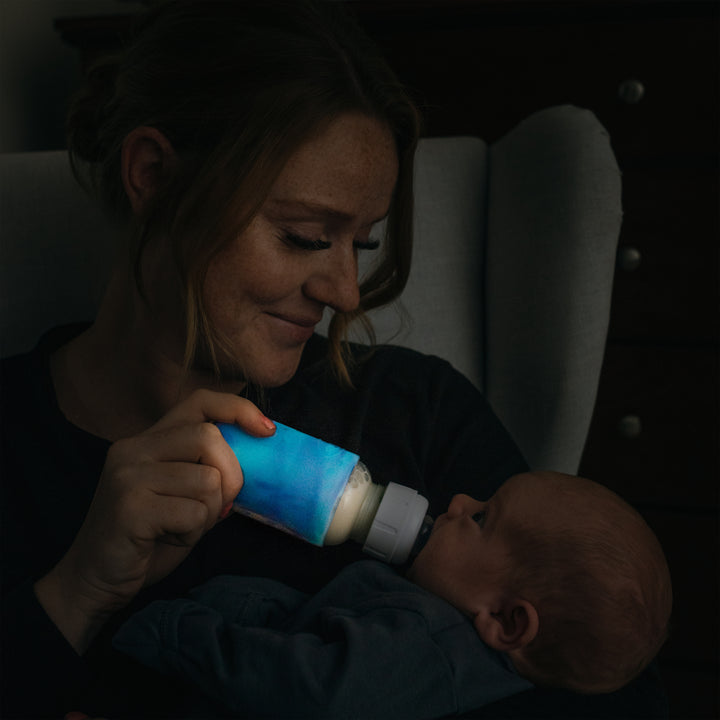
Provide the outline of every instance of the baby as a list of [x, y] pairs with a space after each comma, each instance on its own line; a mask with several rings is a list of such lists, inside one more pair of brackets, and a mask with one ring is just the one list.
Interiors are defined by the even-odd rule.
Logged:
[[446, 513], [437, 518], [430, 537], [403, 579], [395, 570], [371, 560], [350, 565], [319, 593], [310, 597], [266, 578], [219, 577], [194, 592], [193, 599], [154, 603], [130, 619], [114, 639], [117, 648], [165, 673], [187, 678], [226, 712], [275, 717], [315, 717], [430, 718], [464, 712], [538, 685], [566, 688], [581, 693], [605, 693], [626, 685], [649, 664], [665, 640], [672, 601], [669, 571], [659, 543], [640, 515], [611, 491], [589, 480], [557, 473], [535, 472], [513, 476], [485, 503], [461, 494], [454, 497]]
[[463, 495], [454, 496], [447, 513], [438, 518], [428, 543], [409, 570], [408, 579], [437, 594], [471, 617], [478, 633], [488, 645], [507, 653], [516, 669], [535, 684], [557, 686], [588, 693], [613, 691], [628, 683], [645, 668], [665, 641], [672, 602], [670, 575], [660, 544], [640, 515], [614, 493], [593, 481], [557, 473], [538, 472], [513, 476], [486, 504]]

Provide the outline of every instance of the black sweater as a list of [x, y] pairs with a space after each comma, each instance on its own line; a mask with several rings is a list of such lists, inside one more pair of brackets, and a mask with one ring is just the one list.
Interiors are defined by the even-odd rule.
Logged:
[[[235, 514], [208, 533], [175, 571], [160, 583], [141, 592], [132, 605], [105, 628], [83, 659], [77, 656], [45, 614], [34, 595], [31, 585], [54, 565], [70, 546], [90, 504], [110, 443], [78, 429], [66, 420], [57, 406], [49, 370], [49, 355], [83, 328], [58, 328], [44, 337], [33, 352], [0, 362], [0, 468], [2, 527], [2, 594], [1, 647], [2, 717], [61, 717], [72, 709], [109, 718], [191, 717], [193, 704], [185, 689], [122, 657], [111, 648], [111, 636], [125, 616], [156, 598], [175, 598], [219, 573], [272, 577], [305, 592], [315, 592], [347, 565], [363, 556], [353, 543], [320, 549]], [[268, 390], [257, 401], [269, 417], [359, 454], [378, 483], [394, 481], [417, 489], [430, 500], [430, 512], [444, 512], [452, 495], [462, 491], [485, 500], [511, 475], [526, 469], [524, 459], [479, 392], [446, 362], [401, 348], [380, 347], [354, 370], [354, 391], [341, 390], [333, 379], [326, 357], [326, 340], [315, 335], [308, 344], [296, 376], [284, 387]], [[540, 700], [530, 697], [521, 717], [531, 716]], [[552, 693], [549, 717], [564, 717]], [[632, 715], [622, 706], [617, 717]], [[644, 709], [653, 696], [642, 697]]]

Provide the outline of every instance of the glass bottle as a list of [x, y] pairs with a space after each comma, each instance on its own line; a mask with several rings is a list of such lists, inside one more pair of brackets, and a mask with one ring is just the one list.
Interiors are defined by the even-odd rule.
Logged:
[[362, 543], [364, 552], [388, 563], [401, 564], [420, 548], [429, 534], [432, 521], [427, 515], [428, 501], [415, 490], [392, 482], [385, 487], [373, 482], [369, 471], [356, 454], [276, 422], [276, 432], [270, 437], [253, 437], [234, 425], [219, 423], [218, 427], [240, 462], [245, 484], [233, 503], [233, 509], [319, 546], [337, 544], [350, 540]]

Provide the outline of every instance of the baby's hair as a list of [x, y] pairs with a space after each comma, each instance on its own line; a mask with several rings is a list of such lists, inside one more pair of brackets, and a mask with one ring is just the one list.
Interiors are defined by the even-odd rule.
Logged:
[[534, 640], [521, 651], [518, 669], [536, 684], [563, 687], [585, 693], [610, 692], [620, 688], [639, 675], [656, 655], [667, 638], [672, 595], [669, 574], [662, 550], [655, 536], [638, 513], [611, 491], [591, 481], [563, 476], [566, 480], [549, 488], [558, 506], [572, 494], [575, 512], [555, 522], [541, 523], [541, 528], [521, 527], [506, 528], [513, 558], [512, 590], [533, 603], [539, 615], [539, 630]]

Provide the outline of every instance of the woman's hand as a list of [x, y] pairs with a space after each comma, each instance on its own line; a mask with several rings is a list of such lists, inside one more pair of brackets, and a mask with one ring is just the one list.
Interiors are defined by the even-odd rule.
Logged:
[[237, 459], [212, 421], [236, 423], [255, 436], [271, 436], [275, 427], [252, 403], [234, 395], [198, 390], [145, 432], [135, 437], [118, 441], [110, 448], [99, 484], [85, 520], [68, 552], [49, 574], [35, 584], [36, 595], [48, 614], [78, 653], [84, 652], [97, 632], [111, 615], [131, 601], [141, 588], [164, 577], [179, 565], [202, 536], [213, 527], [242, 487], [242, 472]]

